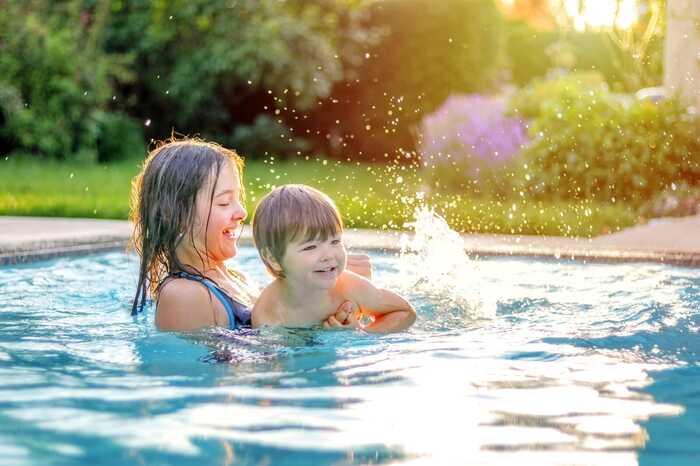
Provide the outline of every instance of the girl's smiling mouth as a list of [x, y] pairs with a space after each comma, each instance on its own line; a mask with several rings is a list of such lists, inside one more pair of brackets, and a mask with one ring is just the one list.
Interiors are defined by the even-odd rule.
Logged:
[[223, 230], [223, 234], [226, 238], [231, 240], [235, 240], [237, 235], [237, 229], [234, 229], [228, 228]]

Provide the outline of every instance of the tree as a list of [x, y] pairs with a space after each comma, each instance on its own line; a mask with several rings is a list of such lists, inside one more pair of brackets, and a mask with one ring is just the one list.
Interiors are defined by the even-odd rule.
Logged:
[[[355, 7], [352, 2], [341, 0], [320, 0], [313, 2], [298, 0], [156, 0], [129, 0], [114, 4], [107, 48], [113, 51], [135, 54], [139, 74], [137, 82], [122, 89], [125, 101], [133, 102], [132, 112], [151, 122], [148, 133], [157, 139], [167, 136], [171, 129], [184, 133], [196, 133], [225, 142], [236, 126], [253, 122], [258, 114], [274, 110], [294, 112], [307, 110], [329, 95], [334, 84], [344, 78], [345, 62], [352, 53], [358, 34], [349, 22]], [[353, 31], [354, 37], [347, 37], [348, 31]]]

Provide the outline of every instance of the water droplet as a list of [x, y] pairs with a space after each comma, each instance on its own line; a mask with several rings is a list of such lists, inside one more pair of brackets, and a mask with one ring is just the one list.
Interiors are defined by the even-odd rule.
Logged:
[[144, 123], [145, 126], [148, 127], [149, 127], [151, 123], [151, 119], [147, 119]]

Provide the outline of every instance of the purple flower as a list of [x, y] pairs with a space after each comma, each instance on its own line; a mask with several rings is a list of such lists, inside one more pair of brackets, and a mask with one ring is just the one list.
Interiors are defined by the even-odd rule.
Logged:
[[515, 156], [529, 140], [525, 123], [521, 119], [505, 116], [507, 100], [506, 96], [489, 96], [473, 94], [471, 95], [453, 95], [435, 112], [425, 117], [422, 123], [422, 132], [420, 146], [422, 159], [425, 165], [442, 164], [454, 162], [474, 166], [485, 166], [495, 168], [504, 164]]

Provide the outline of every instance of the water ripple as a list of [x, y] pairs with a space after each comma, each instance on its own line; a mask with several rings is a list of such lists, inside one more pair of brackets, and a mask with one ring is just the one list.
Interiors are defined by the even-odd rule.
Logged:
[[[419, 320], [407, 333], [381, 336], [302, 330], [229, 331], [220, 329], [184, 336], [155, 332], [151, 307], [137, 319], [129, 316], [136, 266], [134, 258], [117, 252], [0, 269], [0, 456], [14, 464], [125, 464], [138, 460], [151, 464], [225, 463], [231, 457], [257, 461], [326, 464], [394, 463], [411, 464], [637, 464], [637, 458], [674, 446], [679, 465], [686, 460], [675, 439], [698, 429], [699, 327], [700, 278], [693, 270], [657, 265], [587, 265], [565, 262], [499, 258], [475, 261], [465, 256], [435, 273], [441, 261], [423, 262], [418, 275], [409, 269], [422, 257], [416, 250], [413, 258], [379, 255], [375, 259], [377, 283], [398, 288], [417, 305]], [[262, 284], [266, 276], [253, 249], [241, 249], [240, 264]]]

